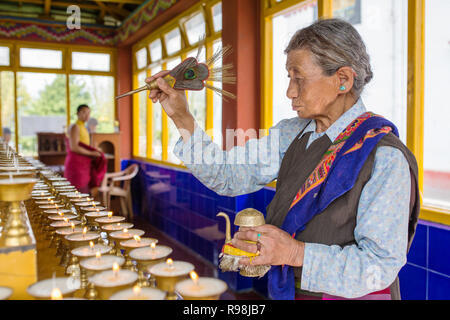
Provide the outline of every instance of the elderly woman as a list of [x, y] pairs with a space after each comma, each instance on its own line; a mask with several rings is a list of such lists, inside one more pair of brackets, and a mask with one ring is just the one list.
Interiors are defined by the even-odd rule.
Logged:
[[[277, 178], [276, 194], [267, 208], [267, 225], [254, 228], [241, 228], [234, 236], [232, 243], [236, 248], [259, 254], [255, 259], [242, 258], [239, 264], [272, 265], [268, 279], [269, 294], [275, 299], [328, 299], [332, 298], [399, 299], [398, 273], [406, 261], [406, 256], [414, 234], [420, 205], [417, 186], [417, 167], [414, 157], [399, 139], [396, 127], [384, 118], [367, 111], [360, 96], [364, 87], [373, 77], [365, 46], [359, 34], [349, 23], [336, 19], [330, 19], [317, 22], [297, 32], [292, 38], [285, 52], [287, 56], [286, 69], [290, 80], [287, 94], [298, 117], [283, 120], [271, 129], [268, 136], [248, 141], [245, 147], [236, 147], [227, 152], [220, 150], [197, 125], [189, 110], [184, 93], [173, 89], [162, 80], [158, 79], [160, 90], [150, 91], [150, 97], [155, 103], [158, 99], [183, 136], [175, 147], [175, 153], [201, 182], [221, 195], [232, 196], [256, 191]], [[223, 159], [221, 163], [205, 160], [207, 154]], [[256, 160], [248, 156], [255, 150], [264, 155]], [[250, 164], [239, 160], [241, 156], [253, 160]], [[166, 74], [162, 72], [146, 80], [150, 81]], [[256, 245], [243, 240], [257, 241]], [[203, 155], [196, 150], [204, 150]]]

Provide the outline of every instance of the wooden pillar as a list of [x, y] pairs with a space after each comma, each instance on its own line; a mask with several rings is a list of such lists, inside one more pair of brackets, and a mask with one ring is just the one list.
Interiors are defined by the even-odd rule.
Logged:
[[260, 1], [248, 0], [228, 0], [222, 2], [222, 11], [223, 21], [222, 40], [224, 46], [231, 45], [233, 49], [232, 54], [224, 59], [224, 64], [229, 63], [233, 63], [237, 76], [237, 82], [233, 85], [224, 85], [224, 89], [234, 93], [238, 98], [234, 100], [223, 101], [223, 111], [222, 124], [224, 141], [222, 145], [226, 146], [226, 129], [253, 129], [258, 130], [260, 122], [259, 73], [259, 45], [260, 29], [259, 12]]
[[[123, 159], [129, 159], [132, 155], [132, 146], [133, 142], [132, 137], [132, 96], [128, 96], [118, 100], [117, 105], [117, 115], [120, 126], [120, 157]], [[132, 53], [131, 46], [118, 47], [117, 54], [117, 92], [120, 93], [126, 92], [132, 90]]]

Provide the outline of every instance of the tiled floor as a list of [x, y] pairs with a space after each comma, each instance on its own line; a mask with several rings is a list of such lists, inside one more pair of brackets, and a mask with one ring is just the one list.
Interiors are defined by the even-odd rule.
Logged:
[[[195, 267], [195, 271], [201, 276], [216, 277], [216, 267], [208, 261], [196, 253], [179, 242], [169, 237], [148, 223], [141, 219], [135, 218], [133, 222], [136, 228], [146, 231], [145, 236], [153, 237], [158, 239], [160, 244], [170, 246], [173, 250], [172, 259], [186, 261], [192, 263]], [[236, 293], [229, 289], [221, 296], [220, 300], [262, 300], [264, 297], [253, 291], [242, 293]]]

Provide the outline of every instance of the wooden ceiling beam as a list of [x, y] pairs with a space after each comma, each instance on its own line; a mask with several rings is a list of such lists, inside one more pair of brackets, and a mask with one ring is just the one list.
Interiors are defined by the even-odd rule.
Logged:
[[122, 20], [121, 17], [114, 12], [111, 11], [104, 3], [97, 1], [95, 1], [95, 2], [100, 10], [100, 12], [105, 11], [103, 12], [108, 12], [112, 17], [120, 21]]
[[112, 15], [116, 14], [122, 17], [127, 17], [131, 12], [128, 11], [124, 9], [121, 9], [115, 6], [109, 6], [99, 1], [95, 1], [97, 5], [98, 5], [100, 9], [110, 13]]
[[[52, 7], [59, 7], [66, 8], [69, 6], [74, 4], [78, 6], [83, 9], [98, 9], [98, 6], [94, 4], [90, 4], [78, 3], [79, 2], [74, 3], [58, 1], [52, 1], [51, 4]], [[9, 0], [11, 1], [19, 3], [17, 4], [24, 3], [28, 3], [41, 5], [45, 5], [45, 4], [47, 0]]]
[[145, 1], [143, 0], [99, 0], [95, 2], [100, 2], [117, 3], [130, 4], [139, 5], [143, 3]]
[[51, 4], [51, 0], [45, 0], [44, 7], [44, 12], [45, 16], [50, 16]]

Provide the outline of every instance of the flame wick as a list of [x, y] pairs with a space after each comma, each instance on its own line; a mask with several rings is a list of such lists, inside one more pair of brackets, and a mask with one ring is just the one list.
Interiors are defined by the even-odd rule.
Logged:
[[141, 288], [138, 286], [134, 286], [133, 288], [133, 292], [135, 296], [140, 296], [141, 292]]
[[196, 272], [194, 271], [192, 271], [189, 273], [190, 277], [194, 283], [195, 286], [198, 286], [198, 280], [199, 278]]
[[51, 293], [51, 300], [62, 300], [63, 298], [62, 293], [59, 288], [53, 288], [52, 292]]

